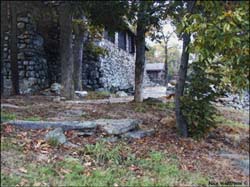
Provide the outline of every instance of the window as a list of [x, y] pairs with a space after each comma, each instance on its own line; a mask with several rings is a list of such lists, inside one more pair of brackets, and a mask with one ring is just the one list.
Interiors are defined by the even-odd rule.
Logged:
[[134, 40], [134, 36], [131, 34], [128, 35], [128, 39], [129, 45], [128, 43], [129, 47], [128, 45], [129, 49], [129, 53], [134, 54], [135, 50]]
[[115, 43], [115, 32], [112, 32], [107, 29], [105, 29], [104, 34], [104, 38], [108, 40], [113, 43]]
[[124, 32], [119, 32], [118, 35], [118, 47], [126, 51], [126, 33]]

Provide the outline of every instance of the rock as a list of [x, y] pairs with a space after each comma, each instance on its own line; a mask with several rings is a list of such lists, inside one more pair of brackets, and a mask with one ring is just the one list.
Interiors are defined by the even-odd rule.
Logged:
[[98, 88], [94, 90], [98, 92], [104, 92], [108, 90], [104, 88]]
[[218, 154], [221, 155], [219, 156], [226, 158], [231, 159], [233, 164], [243, 171], [245, 175], [249, 175], [249, 157], [247, 155], [235, 154], [226, 152], [222, 152]]
[[143, 102], [147, 102], [158, 103], [163, 103], [163, 100], [159, 99], [161, 98], [156, 98], [148, 97], [148, 98], [143, 100]]
[[122, 137], [125, 138], [132, 138], [137, 139], [142, 138], [146, 136], [151, 136], [154, 132], [154, 130], [152, 129], [150, 130], [141, 130], [128, 132], [124, 134], [122, 134]]
[[57, 128], [59, 127], [63, 129], [64, 130], [95, 130], [95, 129], [97, 126], [95, 121], [82, 121], [84, 122], [78, 121], [52, 121], [54, 122], [48, 121], [27, 121], [19, 120], [16, 120], [12, 121], [8, 121], [8, 124], [16, 126], [23, 128], [30, 129], [40, 129], [53, 128]]
[[28, 17], [19, 17], [18, 16], [17, 21], [21, 21], [27, 23], [28, 21]]
[[125, 92], [123, 91], [120, 91], [116, 92], [116, 95], [120, 97], [127, 97], [129, 95]]
[[67, 142], [63, 144], [65, 145], [63, 146], [71, 148], [75, 148], [79, 147], [79, 146], [70, 142]]
[[123, 134], [124, 133], [134, 129], [138, 127], [141, 122], [139, 120], [131, 119], [121, 119], [117, 120], [109, 119], [99, 119], [101, 120], [96, 120], [96, 124], [105, 132], [108, 134], [115, 135]]
[[6, 103], [5, 105], [5, 103], [1, 103], [1, 108], [9, 108], [22, 109], [27, 108], [24, 106], [19, 106]]
[[60, 113], [59, 112], [59, 116], [74, 117], [81, 116], [87, 114], [82, 110], [67, 110], [65, 111], [64, 111]]
[[51, 92], [53, 92], [59, 95], [60, 95], [62, 88], [61, 84], [57, 83], [53, 83], [50, 88]]
[[243, 171], [246, 175], [249, 175], [249, 166], [250, 162], [249, 164], [249, 159], [245, 159], [247, 160], [239, 160], [237, 161], [239, 165], [239, 166]]
[[61, 100], [60, 96], [56, 96], [58, 97], [53, 97], [52, 100], [54, 102], [60, 102]]
[[107, 137], [109, 138], [105, 138], [99, 139], [105, 142], [108, 142], [113, 143], [118, 141], [118, 137]]
[[177, 80], [172, 80], [168, 83], [170, 83], [170, 85], [175, 86], [177, 84]]
[[82, 98], [88, 95], [88, 92], [86, 91], [75, 91], [75, 93], [78, 97]]
[[64, 144], [67, 140], [65, 134], [64, 136], [63, 129], [61, 128], [57, 128], [53, 130], [47, 133], [49, 134], [46, 134], [45, 139], [47, 141], [53, 139], [57, 140], [60, 144]]
[[18, 30], [19, 29], [23, 29], [25, 26], [26, 25], [22, 22], [19, 22], [17, 25]]

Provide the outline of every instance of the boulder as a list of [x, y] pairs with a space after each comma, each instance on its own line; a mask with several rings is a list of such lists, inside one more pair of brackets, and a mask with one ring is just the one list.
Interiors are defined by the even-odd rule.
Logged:
[[137, 128], [141, 122], [139, 120], [131, 119], [121, 119], [117, 120], [109, 119], [99, 119], [101, 120], [96, 120], [97, 127], [98, 125], [102, 130], [108, 134], [113, 135], [119, 135]]
[[75, 91], [75, 93], [78, 97], [82, 98], [88, 95], [88, 92], [86, 91]]
[[109, 137], [105, 138], [99, 139], [105, 142], [113, 143], [118, 141], [118, 137]]
[[124, 134], [122, 134], [122, 137], [125, 138], [129, 138], [138, 139], [142, 138], [146, 136], [151, 136], [154, 132], [154, 130], [152, 129], [148, 130], [140, 130], [128, 132]]
[[120, 97], [127, 97], [129, 95], [125, 92], [123, 91], [120, 91], [116, 92], [116, 95]]
[[149, 97], [148, 98], [143, 100], [143, 102], [157, 103], [164, 103], [164, 102], [161, 98], [157, 98]]
[[58, 83], [53, 83], [50, 88], [50, 91], [55, 93], [59, 95], [60, 95], [62, 89], [62, 85]]
[[59, 127], [62, 128], [64, 130], [95, 130], [96, 126], [96, 125], [95, 121], [27, 121], [19, 120], [15, 120], [13, 121], [9, 121], [6, 123], [23, 128], [30, 129], [38, 129], [55, 128]]
[[47, 140], [53, 139], [57, 140], [60, 144], [64, 144], [67, 140], [65, 134], [64, 136], [63, 129], [61, 128], [57, 128], [51, 131], [46, 134], [45, 139], [45, 140], [49, 141]]

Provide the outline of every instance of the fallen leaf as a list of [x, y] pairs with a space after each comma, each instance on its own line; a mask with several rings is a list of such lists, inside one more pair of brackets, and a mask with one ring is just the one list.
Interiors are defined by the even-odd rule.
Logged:
[[87, 166], [85, 167], [90, 166], [91, 166], [92, 163], [91, 162], [87, 162], [83, 164], [85, 165], [83, 166]]
[[36, 182], [32, 185], [35, 186], [42, 186], [42, 183], [38, 182]]
[[72, 172], [71, 170], [61, 168], [60, 171], [65, 174], [68, 174]]
[[24, 168], [22, 167], [18, 169], [19, 171], [23, 173], [27, 173], [27, 170]]
[[26, 179], [21, 179], [21, 182], [18, 184], [21, 186], [25, 186], [29, 181]]
[[13, 132], [14, 129], [13, 126], [9, 125], [7, 125], [4, 130], [6, 133], [10, 133]]

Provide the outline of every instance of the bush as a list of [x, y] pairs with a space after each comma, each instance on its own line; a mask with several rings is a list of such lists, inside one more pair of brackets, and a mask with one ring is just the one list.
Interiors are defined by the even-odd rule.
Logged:
[[201, 137], [213, 127], [214, 127], [216, 122], [215, 119], [217, 112], [216, 108], [214, 107], [212, 103], [218, 96], [222, 94], [219, 88], [220, 81], [222, 77], [214, 71], [209, 71], [211, 72], [205, 71], [208, 69], [205, 62], [193, 62], [191, 65], [192, 71], [190, 75], [190, 84], [188, 85], [184, 95], [181, 99], [181, 106], [183, 114], [187, 120], [188, 126], [188, 132], [191, 137], [197, 137], [197, 138]]

